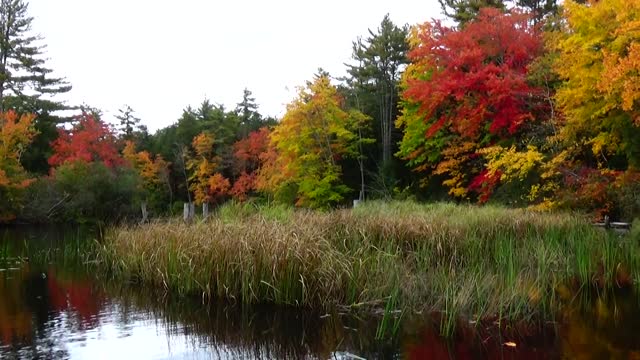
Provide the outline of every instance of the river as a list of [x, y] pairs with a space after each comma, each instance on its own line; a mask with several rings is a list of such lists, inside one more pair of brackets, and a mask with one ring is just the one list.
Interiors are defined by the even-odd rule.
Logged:
[[0, 359], [339, 359], [562, 359], [609, 359], [640, 359], [640, 310], [638, 296], [631, 291], [621, 292], [595, 300], [584, 301], [577, 298], [562, 309], [556, 321], [539, 324], [516, 324], [500, 327], [493, 323], [471, 324], [461, 321], [454, 338], [446, 339], [439, 336], [437, 322], [430, 321], [435, 316], [405, 315], [403, 320], [382, 335], [379, 330], [381, 316], [357, 316], [337, 311], [321, 313], [296, 308], [265, 305], [243, 306], [228, 301], [204, 302], [199, 298], [176, 299], [157, 291], [151, 291], [137, 284], [115, 282], [79, 263], [70, 250], [98, 237], [95, 230], [25, 226], [0, 228]]

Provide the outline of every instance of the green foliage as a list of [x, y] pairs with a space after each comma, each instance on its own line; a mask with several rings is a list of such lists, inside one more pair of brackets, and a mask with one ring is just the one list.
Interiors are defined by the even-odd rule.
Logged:
[[387, 163], [392, 162], [399, 134], [394, 133], [394, 121], [398, 114], [398, 85], [401, 74], [408, 62], [407, 55], [409, 48], [407, 41], [408, 33], [408, 26], [397, 27], [386, 14], [376, 32], [369, 30], [368, 37], [364, 39], [360, 38], [353, 43], [352, 64], [347, 64], [346, 96], [351, 106], [372, 118], [375, 137], [374, 153], [366, 157], [373, 160], [368, 162], [369, 168], [374, 172], [378, 172], [377, 167], [387, 166]]
[[482, 8], [491, 7], [506, 11], [506, 5], [504, 0], [438, 0], [444, 14], [455, 21], [462, 26], [476, 19]]
[[59, 221], [79, 222], [110, 221], [121, 219], [137, 214], [137, 209], [134, 205], [139, 179], [133, 170], [126, 167], [121, 167], [114, 169], [110, 169], [100, 162], [86, 163], [78, 161], [64, 164], [57, 168], [51, 179], [55, 192], [55, 196], [62, 203], [52, 217]]

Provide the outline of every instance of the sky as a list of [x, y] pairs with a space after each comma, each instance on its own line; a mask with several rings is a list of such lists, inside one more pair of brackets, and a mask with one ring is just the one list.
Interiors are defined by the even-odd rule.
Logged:
[[333, 76], [345, 75], [344, 63], [350, 61], [353, 40], [368, 34], [367, 29], [376, 29], [388, 12], [393, 23], [415, 25], [441, 16], [438, 0], [327, 0], [314, 2], [281, 0], [259, 1], [238, 0], [228, 1], [199, 0], [29, 0], [29, 14], [34, 17], [33, 32], [44, 37], [48, 66], [55, 71], [55, 75], [65, 77], [73, 87], [70, 93], [58, 97], [72, 105], [86, 104], [101, 109], [107, 121], [115, 121], [113, 117], [125, 104], [131, 106], [152, 132], [177, 121], [188, 104], [196, 107], [206, 98], [231, 110], [241, 101], [244, 87], [252, 91], [263, 115], [282, 117], [287, 103], [294, 99], [296, 87], [305, 84], [321, 66]]

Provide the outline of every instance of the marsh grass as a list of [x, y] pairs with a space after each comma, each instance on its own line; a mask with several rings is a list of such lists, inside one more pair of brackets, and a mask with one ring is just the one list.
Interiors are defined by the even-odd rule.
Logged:
[[210, 219], [189, 224], [174, 220], [108, 230], [99, 253], [99, 260], [115, 277], [132, 279], [181, 295], [196, 295], [206, 299], [221, 297], [244, 303], [275, 303], [315, 308], [344, 307], [374, 311], [384, 314], [379, 334], [396, 327], [392, 314], [400, 310], [407, 314], [423, 312], [438, 312], [442, 314], [441, 332], [451, 334], [458, 318], [509, 320], [549, 317], [567, 295], [566, 283], [573, 287], [568, 292], [582, 288], [608, 289], [633, 285], [640, 273], [639, 244], [635, 234], [624, 237], [593, 227], [581, 216], [569, 214], [546, 214], [514, 209], [443, 204], [422, 205], [410, 202], [373, 202], [357, 208], [327, 212], [295, 211], [285, 208], [235, 204], [223, 207]]

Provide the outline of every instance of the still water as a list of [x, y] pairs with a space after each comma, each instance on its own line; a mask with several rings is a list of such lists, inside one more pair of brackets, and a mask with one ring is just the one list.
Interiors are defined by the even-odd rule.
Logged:
[[361, 317], [333, 312], [329, 314], [266, 305], [247, 307], [225, 302], [203, 304], [200, 299], [175, 299], [146, 290], [135, 284], [121, 284], [108, 281], [65, 256], [61, 249], [96, 238], [95, 232], [72, 229], [12, 227], [0, 229], [0, 359], [329, 359], [593, 359], [640, 359], [640, 311], [638, 297], [630, 291], [594, 301], [572, 301], [560, 313], [556, 322], [532, 325], [523, 324], [501, 329], [492, 324], [461, 324], [454, 339], [446, 340], [439, 336], [437, 325], [422, 316], [405, 317], [394, 336], [388, 335], [378, 340], [380, 317]]

